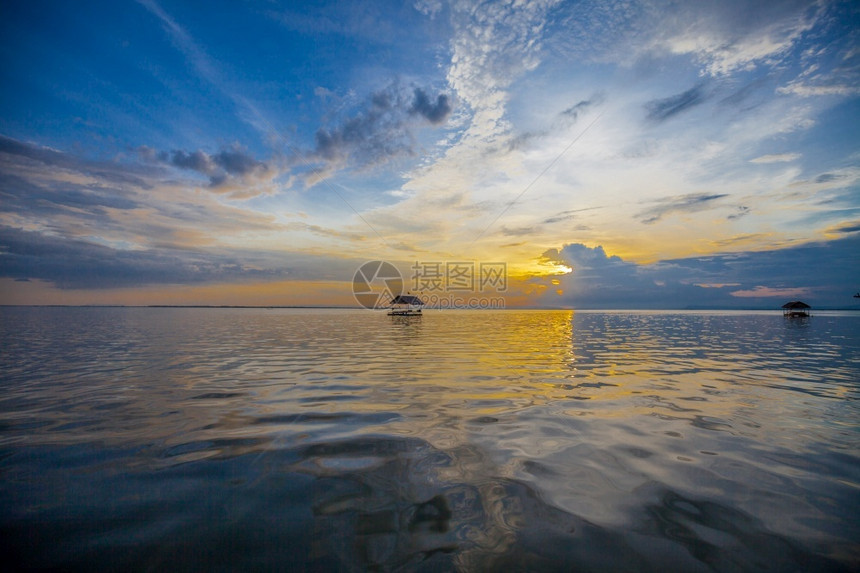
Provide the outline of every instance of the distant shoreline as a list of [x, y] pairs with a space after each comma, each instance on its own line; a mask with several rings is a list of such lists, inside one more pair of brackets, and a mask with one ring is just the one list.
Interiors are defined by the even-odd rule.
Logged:
[[[366, 310], [362, 307], [354, 306], [267, 305], [75, 305], [53, 304], [0, 304], [0, 308], [118, 308], [141, 309], [149, 308], [156, 309], [294, 309], [330, 310]], [[458, 310], [499, 311], [558, 311], [591, 312], [698, 312], [731, 311], [743, 312], [756, 311], [768, 311], [781, 312], [781, 308], [777, 307], [698, 307], [676, 308], [571, 308], [549, 307], [511, 307], [495, 309], [467, 309], [447, 308], [441, 309], [427, 308], [426, 311], [453, 311]], [[813, 317], [816, 311], [860, 311], [860, 305], [852, 307], [817, 307], [812, 309]]]

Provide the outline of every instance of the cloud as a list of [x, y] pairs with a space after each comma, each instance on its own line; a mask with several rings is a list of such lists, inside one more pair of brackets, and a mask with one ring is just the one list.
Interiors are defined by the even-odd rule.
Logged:
[[826, 232], [826, 234], [830, 234], [843, 235], [849, 234], [860, 233], [860, 221], [852, 221], [840, 224], [830, 228]]
[[414, 100], [410, 110], [411, 113], [421, 115], [431, 124], [437, 125], [445, 122], [452, 112], [452, 106], [448, 94], [439, 94], [436, 99], [435, 103], [431, 101], [427, 93], [423, 90], [419, 88], [415, 88], [414, 93]]
[[28, 180], [18, 175], [0, 171], [0, 195], [4, 200], [0, 212], [13, 213], [39, 218], [44, 218], [54, 215], [75, 213], [79, 215], [86, 214], [103, 214], [105, 209], [131, 210], [139, 207], [140, 203], [128, 193], [112, 187], [83, 185], [67, 182], [56, 188]]
[[[83, 239], [128, 250], [142, 250], [158, 244], [176, 249], [192, 249], [230, 239], [243, 232], [270, 233], [279, 229], [272, 216], [226, 204], [209, 195], [195, 192], [197, 185], [193, 180], [178, 181], [172, 177], [167, 163], [160, 163], [154, 150], [144, 149], [138, 152], [149, 160], [137, 164], [126, 157], [121, 161], [95, 162], [72, 154], [39, 147], [6, 138], [0, 141], [0, 224], [72, 240]], [[185, 153], [176, 155], [177, 164], [200, 167], [207, 162], [219, 170], [218, 161], [237, 173], [254, 172], [253, 168], [227, 155], [211, 157]]]
[[848, 97], [860, 95], [860, 86], [850, 85], [824, 85], [814, 86], [798, 82], [792, 82], [785, 86], [777, 87], [777, 93], [785, 95], [797, 95], [803, 97], [830, 96], [841, 96]]
[[[590, 207], [561, 211], [549, 217], [544, 218], [542, 222], [544, 224], [552, 224], [570, 221], [577, 219], [580, 213], [603, 209], [603, 207], [598, 206], [596, 207]], [[588, 230], [588, 227], [584, 225], [578, 225], [571, 230]]]
[[729, 287], [740, 286], [740, 283], [696, 283], [695, 286], [703, 288], [724, 288]]
[[[127, 165], [106, 161], [95, 161], [80, 158], [61, 151], [50, 148], [0, 135], [0, 155], [4, 154], [13, 157], [21, 158], [33, 163], [48, 167], [73, 170], [85, 174], [116, 184], [130, 184], [142, 187], [147, 186], [144, 176], [150, 174], [147, 170], [133, 165]], [[19, 165], [24, 163], [17, 159]]]
[[15, 278], [41, 279], [49, 281], [61, 288], [88, 288], [95, 289], [154, 284], [176, 284], [199, 283], [216, 279], [236, 279], [250, 274], [272, 276], [271, 272], [250, 270], [231, 258], [160, 249], [132, 250], [120, 250], [78, 239], [72, 239], [6, 227], [0, 227], [0, 276]]
[[[136, 163], [126, 156], [123, 162], [94, 162], [72, 154], [0, 137], [0, 277], [21, 281], [41, 279], [62, 289], [102, 289], [137, 286], [224, 283], [281, 280], [341, 280], [355, 269], [357, 262], [326, 255], [324, 251], [309, 255], [271, 246], [273, 237], [282, 243], [285, 233], [300, 232], [349, 241], [360, 241], [363, 237], [338, 229], [330, 230], [307, 224], [298, 229], [276, 222], [274, 216], [229, 204], [208, 193], [199, 193], [194, 180], [176, 180], [170, 170], [190, 171], [212, 178], [225, 177], [219, 192], [229, 183], [241, 188], [271, 176], [275, 170], [236, 146], [211, 154], [201, 151], [158, 152], [147, 147], [137, 150], [144, 163]], [[260, 243], [246, 240], [249, 233]]]
[[565, 294], [558, 296], [547, 292], [537, 300], [540, 305], [567, 305], [577, 308], [741, 308], [745, 307], [774, 308], [773, 298], [791, 299], [803, 296], [812, 306], [843, 308], [852, 304], [851, 296], [856, 290], [853, 277], [843, 269], [856, 267], [860, 250], [860, 235], [852, 235], [841, 239], [758, 252], [726, 252], [707, 256], [665, 260], [650, 264], [639, 265], [606, 253], [603, 247], [590, 247], [577, 243], [565, 245], [561, 250], [551, 249], [543, 254], [544, 260], [573, 268], [570, 274], [554, 277]]
[[170, 164], [183, 169], [190, 169], [203, 174], [209, 175], [215, 172], [216, 168], [214, 161], [205, 153], [201, 151], [188, 152], [180, 150], [175, 150], [170, 153], [164, 152], [157, 157], [163, 161], [169, 162]]
[[761, 156], [750, 160], [750, 163], [762, 164], [779, 163], [795, 161], [801, 157], [801, 154], [797, 153], [785, 153], [783, 154], [770, 154]]
[[453, 4], [450, 16], [453, 33], [450, 44], [452, 61], [447, 74], [448, 83], [471, 110], [472, 114], [464, 138], [469, 144], [486, 145], [509, 130], [505, 115], [508, 89], [515, 80], [539, 65], [545, 24], [555, 2], [546, 0], [536, 0], [530, 2], [473, 4], [466, 2]]
[[645, 107], [648, 112], [647, 119], [654, 121], [664, 121], [689, 109], [705, 102], [706, 96], [701, 85], [698, 85], [682, 93], [665, 98], [653, 100], [645, 104]]
[[751, 208], [747, 206], [738, 206], [736, 212], [728, 215], [727, 218], [729, 220], [736, 220], [748, 215], [751, 211]]
[[224, 169], [228, 174], [242, 176], [246, 176], [253, 173], [266, 172], [269, 168], [265, 163], [258, 161], [249, 155], [241, 151], [237, 146], [232, 149], [224, 150], [213, 156], [215, 163]]
[[[630, 299], [641, 301], [643, 292], [649, 292], [653, 287], [653, 282], [639, 275], [639, 267], [634, 263], [626, 262], [617, 256], [607, 254], [601, 246], [591, 248], [582, 244], [575, 243], [564, 246], [561, 250], [551, 249], [543, 253], [542, 260], [549, 263], [564, 265], [573, 269], [570, 274], [555, 278], [564, 293], [563, 301], [570, 302], [575, 301], [579, 308], [600, 307], [610, 308], [616, 305], [626, 307]], [[543, 297], [542, 303], [552, 302], [555, 297]]]
[[408, 88], [399, 82], [395, 82], [372, 94], [361, 111], [344, 119], [333, 127], [318, 129], [315, 136], [316, 144], [313, 151], [305, 155], [305, 161], [322, 165], [324, 170], [350, 166], [366, 168], [393, 160], [399, 157], [414, 155], [415, 144], [414, 130], [423, 125], [440, 126], [448, 119], [453, 109], [450, 97], [442, 92], [433, 97], [425, 89], [418, 87]]
[[78, 238], [69, 238], [0, 225], [0, 277], [21, 280], [37, 279], [49, 282], [62, 289], [103, 289], [136, 286], [247, 282], [252, 281], [272, 281], [288, 278], [296, 280], [345, 280], [361, 262], [344, 258], [260, 249], [203, 248], [178, 249], [171, 245], [132, 249], [121, 249]]
[[656, 206], [649, 208], [638, 213], [637, 217], [641, 218], [643, 223], [650, 224], [657, 222], [665, 216], [672, 213], [691, 213], [709, 209], [715, 201], [727, 196], [727, 194], [717, 194], [696, 193], [664, 198], [658, 201]]
[[750, 69], [761, 63], [774, 63], [787, 56], [793, 47], [823, 14], [822, 6], [805, 0], [787, 0], [772, 2], [757, 2], [753, 0], [730, 0], [721, 2], [704, 2], [692, 4], [674, 4], [670, 7], [662, 2], [653, 3], [653, 14], [663, 11], [663, 24], [652, 40], [653, 49], [666, 49], [672, 53], [693, 55], [702, 64], [704, 73], [717, 76]]
[[278, 175], [278, 171], [268, 163], [257, 160], [235, 143], [232, 147], [224, 149], [215, 154], [210, 155], [201, 150], [190, 151], [176, 150], [153, 153], [150, 148], [145, 147], [138, 149], [143, 158], [153, 158], [163, 164], [199, 173], [209, 178], [209, 186], [213, 191], [229, 193], [236, 198], [247, 198], [269, 191], [265, 185]]
[[844, 178], [844, 176], [839, 174], [829, 173], [824, 173], [816, 177], [814, 181], [816, 183], [828, 183], [839, 180]]
[[232, 82], [223, 78], [220, 64], [211, 58], [188, 31], [175, 20], [154, 0], [138, 0], [139, 3], [160, 20], [164, 28], [174, 45], [188, 62], [192, 70], [201, 78], [213, 86], [236, 106], [245, 112], [238, 115], [241, 120], [265, 137], [269, 137], [277, 134], [269, 120], [263, 115], [255, 104], [236, 90]]
[[601, 105], [606, 99], [605, 93], [601, 92], [597, 92], [588, 99], [582, 100], [570, 107], [564, 110], [559, 114], [561, 118], [565, 119], [570, 123], [576, 122], [582, 114], [586, 113], [593, 107]]
[[352, 41], [374, 44], [401, 44], [415, 40], [416, 26], [413, 20], [422, 13], [428, 15], [435, 14], [442, 6], [435, 7], [431, 1], [424, 5], [411, 6], [408, 2], [394, 3], [357, 2], [348, 0], [335, 0], [324, 4], [294, 3], [272, 3], [275, 8], [268, 12], [269, 17], [278, 22], [288, 30], [299, 34], [318, 37], [333, 35]]
[[782, 0], [767, 2], [752, 0], [731, 0], [678, 3], [667, 0], [642, 0], [634, 2], [603, 2], [599, 0], [587, 0], [582, 2], [563, 4], [556, 10], [557, 30], [553, 45], [568, 54], [587, 61], [610, 62], [628, 65], [641, 59], [669, 54], [692, 56], [702, 68], [702, 74], [719, 75], [747, 69], [757, 63], [773, 61], [786, 54], [791, 48], [827, 11], [821, 5], [805, 0]]
[[758, 285], [754, 289], [744, 290], [739, 290], [730, 292], [730, 296], [741, 298], [771, 298], [794, 299], [802, 297], [809, 297], [812, 293], [812, 288], [804, 287], [777, 288]]
[[442, 0], [415, 0], [414, 7], [420, 12], [428, 16], [432, 19], [442, 10], [443, 6]]
[[509, 141], [507, 149], [510, 151], [524, 148], [531, 144], [537, 140], [547, 137], [556, 132], [569, 129], [576, 123], [580, 116], [586, 113], [591, 109], [602, 104], [605, 100], [605, 94], [600, 92], [565, 109], [554, 116], [551, 128], [524, 132], [514, 137]]
[[1, 135], [0, 136], [0, 153], [20, 156], [35, 160], [47, 165], [63, 165], [68, 163], [65, 154], [59, 151], [46, 147], [23, 142]]

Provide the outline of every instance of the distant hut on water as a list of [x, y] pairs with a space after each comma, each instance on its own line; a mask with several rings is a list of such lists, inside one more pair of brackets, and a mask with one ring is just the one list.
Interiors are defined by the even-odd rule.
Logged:
[[783, 312], [783, 316], [789, 318], [796, 318], [809, 317], [811, 306], [801, 301], [792, 301], [782, 305]]
[[411, 295], [397, 295], [392, 299], [388, 316], [421, 316], [421, 310], [425, 303], [419, 297]]

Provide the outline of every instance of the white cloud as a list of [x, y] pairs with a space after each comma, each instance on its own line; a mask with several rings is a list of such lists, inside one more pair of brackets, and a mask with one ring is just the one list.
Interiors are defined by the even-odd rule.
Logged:
[[507, 90], [512, 82], [540, 63], [541, 39], [547, 13], [558, 0], [539, 0], [508, 5], [492, 3], [479, 5], [464, 1], [455, 4], [451, 15], [455, 33], [451, 41], [452, 57], [448, 75], [449, 84], [463, 101], [475, 112], [468, 134], [482, 141], [491, 141], [493, 137], [507, 132], [510, 126], [504, 119]]
[[788, 95], [797, 95], [801, 97], [830, 96], [853, 96], [860, 95], [860, 86], [838, 85], [810, 85], [799, 82], [793, 82], [788, 85], [777, 88], [777, 93]]

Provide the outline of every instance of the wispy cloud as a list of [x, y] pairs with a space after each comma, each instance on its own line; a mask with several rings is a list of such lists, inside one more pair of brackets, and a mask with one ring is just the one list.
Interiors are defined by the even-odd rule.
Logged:
[[236, 116], [259, 133], [263, 138], [280, 140], [281, 136], [273, 126], [271, 121], [261, 112], [258, 106], [247, 97], [233, 87], [233, 82], [226, 80], [223, 76], [222, 68], [206, 52], [190, 33], [165, 11], [156, 0], [138, 0], [138, 2], [159, 19], [177, 49], [181, 52], [197, 75], [214, 87], [236, 105], [241, 112]]
[[699, 85], [679, 94], [665, 98], [653, 100], [645, 104], [648, 119], [655, 121], [664, 121], [689, 109], [703, 103], [707, 98], [702, 85]]
[[805, 287], [772, 287], [757, 285], [754, 289], [732, 291], [729, 295], [739, 298], [778, 298], [785, 299], [802, 297], [806, 297], [812, 294], [812, 289]]
[[734, 213], [729, 214], [727, 217], [728, 220], [736, 220], [746, 216], [751, 213], [751, 208], [747, 206], [737, 206]]
[[654, 39], [654, 46], [667, 49], [676, 54], [692, 54], [702, 63], [704, 71], [711, 75], [718, 76], [741, 70], [749, 70], [759, 63], [773, 63], [786, 56], [803, 34], [813, 27], [821, 12], [808, 2], [751, 2], [743, 0], [717, 3], [673, 5], [670, 10], [663, 2], [654, 4], [654, 8], [662, 8], [666, 17], [660, 33]]
[[543, 220], [543, 224], [552, 224], [574, 220], [578, 217], [580, 213], [602, 209], [604, 207], [588, 207], [586, 208], [575, 209], [562, 211], [552, 216], [548, 217]]
[[709, 209], [713, 206], [714, 202], [727, 196], [727, 194], [717, 194], [696, 193], [669, 197], [659, 200], [657, 205], [642, 211], [637, 215], [643, 223], [650, 224], [655, 223], [668, 214], [677, 213], [690, 213]]
[[411, 41], [410, 33], [414, 33], [414, 27], [403, 24], [412, 16], [413, 7], [406, 3], [353, 2], [348, 0], [337, 0], [326, 4], [324, 10], [308, 10], [306, 5], [288, 3], [284, 6], [274, 7], [266, 13], [291, 32], [309, 36], [333, 35], [357, 41], [388, 45]]
[[120, 165], [114, 162], [90, 160], [74, 156], [59, 150], [33, 143], [17, 140], [0, 134], [0, 153], [15, 158], [10, 161], [23, 169], [29, 163], [60, 169], [67, 169], [98, 178], [103, 181], [109, 181], [115, 184], [129, 184], [141, 186], [147, 185], [143, 176], [150, 171], [135, 165]]
[[[100, 241], [104, 244], [124, 245], [126, 249], [141, 249], [158, 242], [183, 249], [216, 243], [246, 231], [269, 233], [279, 229], [272, 216], [223, 204], [208, 194], [196, 194], [194, 181], [175, 181], [162, 164], [91, 160], [5, 138], [0, 143], [0, 192], [5, 198], [0, 204], [0, 222], [10, 226], [56, 236]], [[241, 162], [232, 163], [229, 154], [218, 159], [235, 171], [241, 171]], [[193, 164], [204, 159], [186, 154], [181, 160]]]
[[621, 3], [611, 3], [592, 0], [559, 7], [559, 36], [570, 30], [587, 30], [588, 33], [574, 34], [558, 39], [554, 46], [582, 59], [632, 66], [639, 59], [655, 59], [666, 53], [691, 56], [698, 62], [702, 75], [717, 77], [751, 69], [758, 65], [778, 65], [811, 28], [828, 16], [828, 4], [808, 1], [757, 2], [753, 0], [733, 0], [722, 2], [675, 3], [668, 0], [649, 0]]
[[792, 162], [801, 158], [801, 154], [797, 153], [785, 153], [781, 154], [769, 154], [757, 157], [750, 160], [750, 163], [763, 164]]
[[509, 140], [506, 150], [509, 151], [524, 149], [535, 144], [537, 140], [568, 130], [576, 124], [580, 117], [602, 104], [605, 100], [605, 93], [599, 92], [588, 99], [582, 100], [558, 113], [553, 117], [552, 126], [537, 130], [522, 132]]

